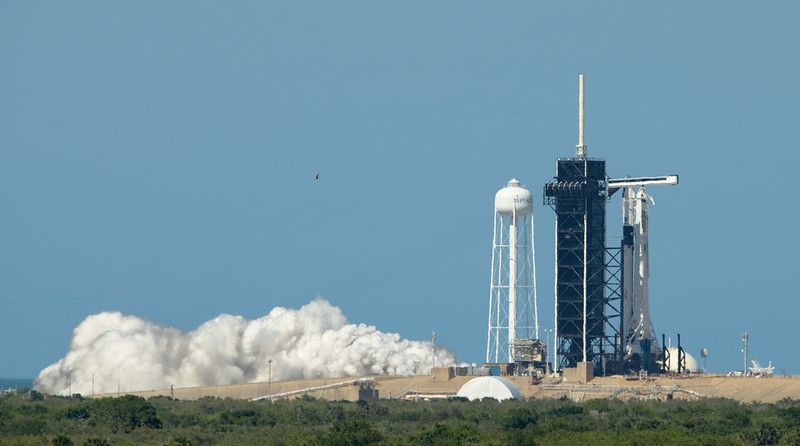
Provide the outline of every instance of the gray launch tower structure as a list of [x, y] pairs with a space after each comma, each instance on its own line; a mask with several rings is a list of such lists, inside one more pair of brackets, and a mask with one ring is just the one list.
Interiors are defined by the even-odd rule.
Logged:
[[[555, 237], [555, 312], [554, 329], [555, 371], [576, 367], [581, 363], [590, 363], [595, 375], [605, 375], [642, 370], [652, 372], [663, 370], [665, 362], [649, 318], [647, 216], [647, 201], [653, 199], [643, 191], [645, 186], [678, 184], [678, 176], [609, 179], [605, 160], [587, 158], [584, 140], [584, 76], [579, 75], [579, 90], [578, 142], [575, 158], [557, 159], [556, 178], [544, 185], [544, 202], [556, 212]], [[619, 189], [623, 189], [623, 236], [619, 245], [610, 247], [606, 245], [606, 205], [610, 197]]]
[[607, 296], [606, 257], [606, 202], [607, 181], [605, 160], [578, 158], [557, 160], [557, 175], [554, 181], [547, 183], [544, 188], [545, 203], [556, 211], [555, 256], [556, 260], [555, 285], [556, 304], [555, 327], [556, 370], [576, 366], [578, 362], [592, 362], [596, 371], [606, 370], [605, 363], [619, 358], [615, 329], [610, 334], [605, 322], [619, 316], [618, 307], [611, 306], [612, 301], [619, 300], [619, 289]]

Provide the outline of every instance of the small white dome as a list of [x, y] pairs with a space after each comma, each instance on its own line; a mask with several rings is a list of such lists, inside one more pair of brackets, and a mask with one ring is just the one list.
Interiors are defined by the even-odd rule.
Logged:
[[519, 399], [523, 398], [522, 393], [514, 383], [506, 378], [494, 376], [483, 376], [474, 378], [463, 385], [458, 391], [457, 396], [467, 398], [470, 400], [479, 400], [487, 397], [496, 399], [499, 401], [510, 399]]
[[[672, 372], [677, 372], [678, 368], [678, 349], [675, 347], [668, 348], [669, 354], [669, 361], [667, 362], [668, 370]], [[702, 370], [695, 358], [688, 353], [685, 353], [685, 363], [686, 371], [689, 371], [693, 373], [698, 373], [702, 371]]]
[[495, 211], [502, 214], [510, 214], [515, 211], [518, 215], [525, 215], [532, 212], [533, 204], [533, 197], [531, 192], [522, 186], [520, 182], [515, 179], [511, 179], [508, 183], [508, 185], [497, 192], [495, 198]]

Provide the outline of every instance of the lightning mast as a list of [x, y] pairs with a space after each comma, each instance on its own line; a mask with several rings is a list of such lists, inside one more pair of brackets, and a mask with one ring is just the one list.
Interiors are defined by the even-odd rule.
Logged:
[[554, 343], [556, 358], [554, 365], [556, 371], [569, 367], [575, 367], [580, 362], [593, 362], [596, 369], [601, 370], [606, 346], [604, 342], [605, 238], [606, 168], [604, 160], [587, 158], [585, 139], [585, 77], [581, 74], [578, 78], [578, 141], [574, 158], [561, 158], [557, 160], [556, 178], [544, 186], [544, 202], [553, 208], [556, 214], [555, 257], [556, 257]]

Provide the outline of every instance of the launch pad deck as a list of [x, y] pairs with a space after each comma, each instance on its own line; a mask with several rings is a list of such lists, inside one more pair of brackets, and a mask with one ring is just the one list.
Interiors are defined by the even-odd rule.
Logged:
[[[544, 380], [540, 384], [532, 385], [530, 377], [509, 377], [527, 398], [556, 398], [567, 397], [577, 401], [596, 398], [642, 399], [671, 399], [728, 398], [743, 402], [776, 402], [786, 398], [800, 400], [800, 377], [784, 377], [776, 376], [767, 378], [735, 377], [720, 375], [695, 375], [686, 377], [660, 376], [631, 381], [622, 376], [596, 377], [586, 384]], [[447, 380], [437, 380], [427, 376], [396, 376], [352, 377], [272, 382], [271, 386], [273, 394], [291, 393], [293, 398], [304, 395], [331, 400], [358, 400], [360, 386], [354, 384], [335, 387], [336, 383], [351, 382], [355, 383], [368, 379], [372, 380], [380, 398], [412, 399], [416, 394], [422, 399], [424, 395], [455, 395], [460, 387], [473, 377], [457, 377]], [[267, 395], [268, 383], [250, 383], [237, 385], [182, 388], [174, 387], [174, 398], [191, 400], [208, 397], [243, 399], [253, 399]], [[169, 388], [158, 390], [130, 392], [123, 393], [147, 397], [171, 395]], [[97, 396], [116, 396], [117, 393]]]

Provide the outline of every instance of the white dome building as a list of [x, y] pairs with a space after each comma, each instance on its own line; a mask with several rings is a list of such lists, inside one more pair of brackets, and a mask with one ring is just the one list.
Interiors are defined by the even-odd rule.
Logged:
[[[677, 372], [678, 368], [678, 349], [675, 347], [671, 347], [667, 349], [669, 352], [669, 359], [667, 362], [667, 367], [669, 371], [673, 372]], [[684, 352], [685, 356], [685, 370], [692, 373], [698, 373], [702, 371], [702, 369], [699, 365], [695, 358], [688, 353]]]
[[493, 398], [499, 401], [511, 399], [522, 399], [523, 395], [517, 386], [511, 381], [505, 378], [494, 376], [483, 376], [474, 378], [463, 385], [458, 391], [457, 396], [466, 398], [470, 400], [479, 400], [485, 398]]

